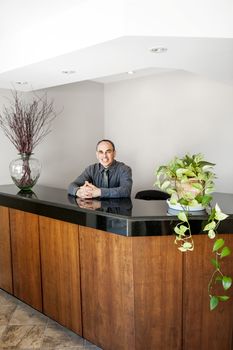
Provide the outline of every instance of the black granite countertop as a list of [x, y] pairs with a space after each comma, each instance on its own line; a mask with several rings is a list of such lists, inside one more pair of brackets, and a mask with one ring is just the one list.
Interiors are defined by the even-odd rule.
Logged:
[[[33, 192], [22, 192], [14, 185], [0, 185], [0, 205], [6, 206], [17, 209], [81, 225], [95, 228], [110, 232], [128, 236], [141, 236], [166, 235], [173, 234], [173, 228], [177, 221], [176, 212], [169, 210], [166, 201], [162, 200], [153, 200], [149, 201], [137, 199], [124, 198], [118, 199], [109, 199], [100, 200], [96, 199], [90, 200], [81, 200], [68, 195], [66, 190], [37, 185], [33, 188]], [[219, 232], [233, 233], [233, 194], [221, 193], [214, 193], [212, 206], [217, 202], [224, 213], [230, 215], [226, 220], [222, 222], [219, 228]], [[193, 213], [190, 219], [194, 234], [198, 234], [202, 233], [202, 226], [207, 217], [206, 211]]]

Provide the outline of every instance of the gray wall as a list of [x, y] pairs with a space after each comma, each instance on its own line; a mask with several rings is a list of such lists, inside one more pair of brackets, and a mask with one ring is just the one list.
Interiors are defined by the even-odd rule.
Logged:
[[[97, 141], [104, 137], [112, 139], [116, 145], [118, 159], [132, 166], [134, 183], [133, 193], [140, 189], [152, 188], [155, 181], [154, 171], [159, 165], [167, 162], [176, 155], [181, 156], [186, 152], [195, 153], [201, 152], [205, 155], [206, 159], [216, 163], [215, 171], [218, 177], [216, 181], [216, 191], [233, 192], [233, 162], [231, 154], [233, 147], [233, 87], [185, 72], [176, 72], [164, 74], [147, 76], [104, 85], [96, 82], [83, 82], [47, 89], [48, 96], [54, 99], [55, 108], [59, 111], [63, 108], [63, 112], [53, 122], [52, 131], [35, 150], [35, 155], [42, 163], [42, 172], [38, 183], [57, 187], [64, 188], [89, 164], [95, 161], [95, 146]], [[17, 152], [0, 130], [1, 163], [0, 184], [11, 183], [8, 168], [9, 162], [17, 156]], [[9, 96], [10, 92], [6, 90], [0, 90], [0, 106], [7, 101], [3, 96]]]
[[[17, 157], [17, 152], [14, 148], [14, 147], [6, 137], [3, 133], [1, 129], [0, 130], [0, 165], [1, 163], [0, 170], [0, 184], [7, 184], [12, 182], [12, 181], [9, 174], [9, 164], [11, 160]], [[2, 106], [5, 104], [7, 107], [9, 104], [9, 99], [12, 98], [12, 94], [9, 90], [1, 89], [0, 90], [0, 111], [2, 111]]]
[[186, 152], [195, 153], [203, 153], [208, 160], [217, 164], [215, 168], [218, 178], [216, 182], [216, 190], [226, 192], [233, 192], [233, 162], [231, 153], [233, 148], [233, 87], [205, 79], [195, 75], [183, 72], [170, 73], [129, 80], [105, 85], [105, 136], [115, 140], [118, 150], [118, 157], [132, 166], [134, 178], [134, 192], [140, 189], [152, 188], [155, 181], [154, 171], [158, 166], [167, 162], [176, 155], [181, 156]]
[[[68, 184], [91, 162], [95, 162], [95, 146], [97, 141], [104, 136], [104, 88], [102, 84], [91, 82], [78, 83], [61, 86], [54, 88], [47, 89], [48, 98], [54, 99], [54, 106], [57, 111], [63, 110], [53, 122], [52, 127], [52, 131], [35, 149], [34, 156], [40, 160], [42, 164], [42, 173], [37, 183], [62, 188], [67, 188]], [[2, 131], [0, 131], [1, 163], [0, 184], [11, 183], [12, 181], [9, 174], [8, 167], [10, 161], [17, 157], [17, 152], [5, 136], [2, 136]], [[0, 97], [0, 105], [8, 101], [2, 97]], [[6, 95], [9, 92], [1, 90], [0, 96]], [[38, 91], [38, 94], [43, 94], [43, 91]]]

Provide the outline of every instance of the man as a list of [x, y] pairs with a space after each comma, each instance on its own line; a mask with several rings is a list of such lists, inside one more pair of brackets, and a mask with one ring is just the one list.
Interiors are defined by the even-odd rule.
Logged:
[[82, 198], [94, 198], [98, 197], [105, 198], [111, 198], [130, 197], [132, 186], [132, 172], [130, 167], [121, 162], [116, 161], [115, 158], [116, 153], [114, 143], [109, 140], [103, 139], [97, 143], [96, 150], [96, 156], [99, 162], [88, 166], [80, 176], [78, 176], [76, 180], [69, 185], [68, 194]]

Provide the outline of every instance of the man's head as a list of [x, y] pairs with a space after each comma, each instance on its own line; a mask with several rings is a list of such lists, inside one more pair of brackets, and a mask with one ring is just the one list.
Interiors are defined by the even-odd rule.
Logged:
[[105, 139], [103, 139], [97, 143], [96, 150], [96, 155], [98, 160], [105, 168], [109, 167], [112, 163], [115, 157], [116, 152], [115, 149], [114, 143], [112, 141]]

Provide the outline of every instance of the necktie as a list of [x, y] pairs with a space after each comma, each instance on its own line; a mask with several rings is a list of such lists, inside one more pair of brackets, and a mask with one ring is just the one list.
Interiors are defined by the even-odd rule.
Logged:
[[108, 188], [109, 186], [109, 171], [108, 169], [104, 169], [103, 176], [103, 186], [104, 188]]

